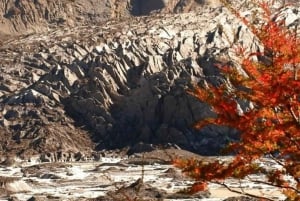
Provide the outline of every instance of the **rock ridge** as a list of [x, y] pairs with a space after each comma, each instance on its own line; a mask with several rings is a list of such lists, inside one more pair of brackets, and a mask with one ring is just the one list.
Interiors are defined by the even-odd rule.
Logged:
[[[234, 16], [224, 7], [203, 5], [200, 12], [193, 12], [177, 14], [158, 14], [148, 17], [138, 17], [123, 21], [113, 20], [92, 25], [59, 28], [43, 33], [31, 34], [4, 42], [0, 48], [1, 69], [0, 86], [0, 150], [7, 153], [14, 152], [20, 154], [62, 151], [88, 151], [94, 148], [101, 150], [129, 146], [141, 142], [152, 144], [174, 143], [183, 148], [203, 154], [215, 154], [230, 141], [239, 139], [236, 131], [222, 126], [209, 126], [200, 131], [194, 130], [192, 126], [198, 120], [215, 115], [206, 104], [200, 102], [186, 92], [199, 82], [217, 84], [225, 80], [214, 66], [217, 63], [227, 62], [228, 58], [237, 63], [238, 59], [232, 50], [233, 46], [242, 43], [250, 52], [262, 48], [254, 35]], [[299, 17], [299, 8], [286, 8], [282, 13], [288, 13], [291, 9], [298, 10], [292, 14], [288, 21], [291, 26]], [[240, 107], [247, 107], [242, 102]]]
[[8, 38], [12, 36], [27, 33], [33, 33], [44, 32], [57, 27], [71, 27], [85, 25], [91, 25], [113, 19], [125, 19], [131, 16], [148, 15], [161, 12], [165, 13], [184, 12], [188, 12], [205, 3], [201, 0], [154, 0], [150, 1], [146, 0], [58, 0], [54, 1], [46, 0], [29, 0], [25, 1], [15, 0], [0, 0], [0, 38]]

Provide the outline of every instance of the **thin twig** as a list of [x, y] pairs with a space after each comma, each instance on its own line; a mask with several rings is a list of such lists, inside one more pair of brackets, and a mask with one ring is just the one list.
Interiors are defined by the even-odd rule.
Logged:
[[218, 184], [224, 187], [228, 190], [234, 193], [236, 193], [242, 195], [248, 196], [254, 198], [260, 199], [261, 200], [265, 200], [274, 201], [273, 199], [261, 196], [256, 195], [249, 193], [243, 191], [243, 190], [241, 191], [233, 189], [231, 187], [224, 183], [219, 182], [215, 181], [217, 182], [211, 182], [214, 183]]
[[271, 183], [259, 180], [254, 180], [250, 179], [250, 181], [255, 183], [268, 185], [274, 187], [276, 187], [282, 189], [289, 189], [294, 191], [298, 193], [300, 193], [300, 191], [295, 188], [291, 186], [284, 186], [278, 185]]

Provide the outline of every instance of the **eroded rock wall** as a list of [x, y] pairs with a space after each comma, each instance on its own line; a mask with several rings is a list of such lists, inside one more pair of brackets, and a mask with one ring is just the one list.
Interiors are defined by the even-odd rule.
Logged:
[[[204, 154], [215, 154], [231, 140], [238, 139], [236, 131], [225, 127], [210, 126], [200, 131], [194, 130], [192, 126], [196, 121], [214, 115], [208, 106], [187, 94], [187, 90], [192, 88], [194, 84], [207, 82], [217, 84], [224, 81], [214, 63], [227, 62], [229, 58], [234, 63], [239, 61], [231, 47], [242, 43], [251, 52], [262, 48], [254, 35], [233, 15], [224, 7], [203, 5], [200, 12], [194, 12], [179, 14], [157, 14], [150, 17], [139, 17], [128, 20], [117, 20], [93, 25], [59, 28], [48, 32], [22, 36], [14, 40], [6, 41], [0, 48], [0, 111], [1, 151], [6, 152], [16, 151], [21, 154], [30, 151], [38, 153], [65, 150], [77, 151], [92, 148], [94, 142], [97, 149], [102, 149], [122, 147], [141, 142], [159, 144], [173, 143], [190, 150]], [[294, 17], [286, 18], [290, 26], [299, 19], [299, 8], [287, 8], [282, 12]]]
[[55, 1], [47, 0], [30, 0], [26, 1], [16, 0], [0, 0], [0, 25], [1, 27], [0, 31], [7, 34], [18, 34], [26, 32], [30, 33], [44, 31], [57, 26], [76, 26], [84, 24], [93, 24], [101, 21], [105, 21], [113, 17], [113, 9], [115, 9], [115, 2], [108, 0], [59, 0]]
[[[238, 23], [235, 18], [217, 9], [205, 7], [202, 13], [192, 13], [172, 15], [161, 15], [153, 17], [132, 19], [131, 23], [125, 22], [110, 22], [96, 26], [81, 26], [72, 28], [60, 29], [44, 34], [36, 34], [24, 37], [6, 43], [1, 49], [2, 60], [1, 65], [1, 110], [2, 116], [1, 123], [12, 138], [7, 140], [11, 144], [4, 145], [3, 150], [16, 146], [22, 145], [24, 150], [32, 149], [37, 151], [63, 149], [80, 149], [88, 144], [87, 137], [91, 137], [99, 149], [121, 147], [142, 141], [148, 143], [175, 143], [182, 147], [204, 153], [208, 145], [212, 151], [212, 142], [216, 150], [225, 144], [227, 139], [217, 135], [234, 135], [234, 132], [221, 128], [208, 128], [200, 133], [192, 128], [194, 122], [208, 116], [213, 115], [207, 105], [198, 101], [186, 93], [187, 89], [200, 80], [206, 80], [210, 82], [218, 82], [217, 71], [212, 66], [230, 44], [218, 31], [218, 21], [223, 20], [229, 27], [234, 22]], [[241, 32], [245, 34], [244, 42], [252, 44], [253, 36], [243, 27]], [[216, 16], [213, 23], [207, 19], [212, 14]], [[214, 143], [216, 139], [220, 139], [218, 143]]]
[[[0, 41], [5, 39], [12, 35], [41, 32], [47, 31], [56, 27], [72, 27], [82, 25], [91, 25], [111, 19], [123, 20], [131, 16], [144, 15], [148, 15], [152, 13], [157, 13], [161, 12], [166, 13], [172, 13], [187, 12], [194, 10], [202, 4], [203, 4], [204, 0], [153, 0], [149, 1], [139, 0], [58, 0], [54, 1], [50, 0], [28, 0], [24, 1], [18, 0], [0, 0]], [[206, 0], [209, 2], [212, 0]]]

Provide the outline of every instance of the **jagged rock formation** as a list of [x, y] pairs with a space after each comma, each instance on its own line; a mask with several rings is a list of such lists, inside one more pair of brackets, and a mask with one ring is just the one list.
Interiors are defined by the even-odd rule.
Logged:
[[58, 0], [54, 1], [46, 0], [29, 0], [25, 1], [17, 0], [0, 0], [0, 38], [7, 34], [33, 33], [45, 31], [55, 27], [71, 27], [88, 24], [91, 25], [106, 21], [109, 19], [122, 19], [127, 18], [132, 15], [147, 15], [153, 12], [186, 12], [195, 9], [199, 4], [203, 4], [203, 0], [153, 0], [149, 1], [139, 0]]
[[36, 32], [45, 31], [54, 26], [75, 26], [85, 24], [91, 24], [106, 20], [111, 17], [114, 6], [114, 1], [104, 0], [60, 0], [56, 1], [42, 0], [30, 0], [26, 1], [16, 0], [0, 0], [1, 32], [7, 33]]
[[[185, 92], [199, 82], [208, 82], [216, 84], [224, 80], [213, 64], [226, 61], [229, 57], [237, 60], [230, 48], [235, 44], [241, 44], [253, 51], [261, 48], [256, 39], [243, 24], [224, 7], [215, 7], [203, 5], [199, 13], [171, 14], [157, 14], [150, 17], [142, 17], [117, 21], [110, 21], [98, 24], [55, 29], [48, 32], [22, 36], [16, 39], [4, 42], [0, 49], [1, 66], [0, 91], [0, 147], [1, 151], [17, 153], [66, 151], [79, 152], [93, 148], [91, 140], [96, 143], [96, 149], [117, 148], [141, 142], [159, 144], [174, 143], [184, 148], [204, 154], [214, 154], [230, 140], [238, 138], [236, 131], [223, 127], [210, 126], [200, 131], [193, 130], [192, 125], [198, 120], [214, 115], [206, 104], [200, 102]], [[291, 24], [299, 18], [299, 11], [294, 13], [294, 18], [288, 18]]]
[[[144, 0], [59, 0], [55, 1], [45, 0], [29, 0], [25, 1], [17, 0], [0, 0], [0, 41], [4, 39], [8, 38], [12, 35], [28, 33], [34, 33], [47, 31], [56, 27], [71, 27], [83, 25], [91, 25], [106, 21], [110, 19], [125, 19], [131, 16], [148, 15], [152, 13], [184, 13], [192, 11], [200, 11], [203, 5], [207, 4], [215, 6], [220, 5], [219, 0], [150, 0], [152, 1]], [[277, 0], [287, 3], [300, 4], [295, 0]], [[239, 2], [236, 4], [245, 4], [245, 2]]]

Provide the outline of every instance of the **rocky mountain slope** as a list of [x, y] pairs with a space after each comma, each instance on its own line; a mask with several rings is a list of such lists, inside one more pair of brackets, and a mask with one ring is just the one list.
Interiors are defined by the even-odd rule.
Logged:
[[48, 30], [54, 27], [71, 27], [88, 24], [96, 24], [111, 19], [122, 19], [138, 15], [148, 15], [152, 12], [162, 12], [166, 13], [181, 12], [187, 12], [204, 3], [202, 0], [144, 0], [59, 0], [55, 1], [47, 0], [28, 0], [24, 1], [20, 0], [0, 0], [0, 37], [7, 34], [34, 33]]
[[[100, 18], [111, 15], [111, 10], [88, 11], [88, 8], [70, 6], [83, 11], [80, 15], [85, 22], [76, 21], [72, 26], [55, 26], [51, 28], [51, 19], [57, 19], [59, 12], [52, 18], [52, 14], [48, 13], [49, 18], [38, 18], [44, 15], [42, 5], [53, 6], [59, 10], [61, 5], [73, 4], [80, 1], [56, 1], [61, 3], [50, 4], [51, 1], [38, 1], [15, 1], [14, 7], [40, 5], [34, 19], [49, 22], [49, 30], [15, 37], [4, 41], [0, 47], [0, 150], [4, 153], [15, 153], [20, 154], [52, 152], [66, 153], [87, 152], [96, 149], [120, 148], [141, 142], [155, 144], [173, 143], [183, 148], [203, 154], [216, 154], [228, 141], [239, 139], [236, 131], [223, 127], [210, 126], [198, 132], [191, 127], [196, 121], [213, 115], [208, 106], [187, 94], [187, 89], [193, 88], [193, 84], [208, 82], [216, 84], [224, 80], [214, 65], [218, 63], [227, 62], [229, 57], [236, 63], [237, 59], [232, 50], [233, 45], [243, 44], [250, 52], [261, 48], [259, 43], [250, 31], [224, 7], [217, 5], [201, 5], [198, 11], [178, 14], [158, 13], [149, 16], [113, 19], [104, 22]], [[292, 26], [299, 18], [299, 8], [290, 6], [282, 10], [282, 16], [286, 18], [286, 24]], [[16, 16], [8, 14], [9, 9], [5, 9], [4, 16], [12, 16], [5, 25], [28, 22], [36, 26], [35, 21], [29, 21], [25, 11]], [[30, 26], [21, 25], [13, 31], [28, 30]], [[111, 6], [113, 1], [101, 1], [101, 4]], [[10, 1], [1, 1], [8, 8], [12, 5]], [[90, 9], [102, 9], [107, 7], [91, 6]], [[242, 15], [251, 16], [246, 8]], [[241, 108], [245, 109], [247, 104], [241, 102]], [[74, 18], [66, 17], [63, 23]], [[89, 11], [95, 14], [87, 18]], [[83, 6], [93, 5], [86, 2]], [[62, 9], [61, 13], [69, 14]]]

